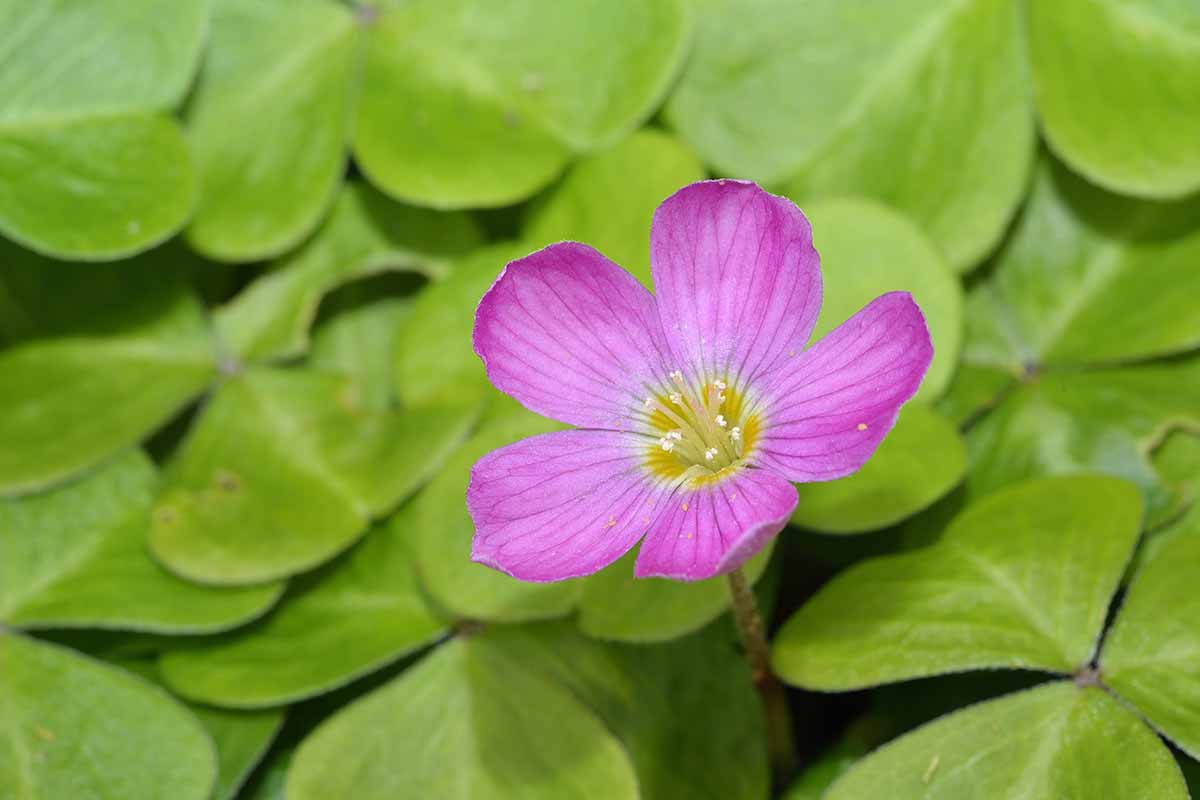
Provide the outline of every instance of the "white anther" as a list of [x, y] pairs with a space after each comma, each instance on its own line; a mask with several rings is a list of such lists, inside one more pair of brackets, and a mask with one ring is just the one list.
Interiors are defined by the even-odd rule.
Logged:
[[681, 440], [683, 437], [682, 431], [678, 430], [674, 430], [667, 433], [667, 438], [677, 441]]
[[709, 461], [713, 460], [718, 453], [718, 450], [715, 448], [711, 448], [704, 451], [705, 459]]
[[660, 439], [659, 442], [662, 450], [666, 452], [671, 452], [675, 446], [674, 442], [664, 437], [665, 438]]
[[727, 384], [722, 380], [718, 380], [714, 382], [715, 388], [721, 391], [725, 390], [727, 388]]
[[670, 401], [674, 404], [678, 405], [682, 405], [682, 395], [679, 393], [670, 393], [669, 396]]
[[741, 439], [741, 427], [734, 427], [730, 429], [729, 434], [731, 440], [737, 441]]
[[644, 408], [649, 409], [653, 408], [654, 404], [654, 399], [649, 397], [644, 400]]
[[723, 414], [718, 414], [715, 419], [717, 425], [723, 428], [727, 426], [727, 422]]
[[726, 399], [726, 395], [723, 393], [719, 393], [718, 396], [718, 401], [723, 403]]
[[678, 382], [683, 382], [683, 373], [679, 370], [675, 370], [669, 373], [670, 377]]

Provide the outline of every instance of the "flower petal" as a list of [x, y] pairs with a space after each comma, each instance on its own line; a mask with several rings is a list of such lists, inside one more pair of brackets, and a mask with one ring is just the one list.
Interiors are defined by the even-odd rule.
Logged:
[[632, 428], [631, 415], [640, 410], [649, 385], [661, 386], [666, 378], [665, 356], [669, 351], [658, 320], [654, 297], [634, 278], [590, 246], [564, 241], [509, 263], [479, 303], [472, 340], [493, 385], [537, 413], [577, 426], [618, 430]]
[[467, 506], [475, 526], [471, 558], [522, 580], [544, 582], [591, 574], [619, 558], [647, 531], [671, 495], [672, 485], [654, 481], [644, 470], [645, 438], [633, 434], [591, 430], [569, 430], [528, 438], [487, 454], [473, 466], [467, 492]]
[[703, 482], [680, 490], [671, 497], [667, 509], [654, 524], [641, 547], [635, 567], [636, 577], [662, 577], [691, 581], [705, 579], [734, 570], [755, 554], [786, 525], [797, 504], [797, 493], [793, 484], [766, 470], [742, 467], [723, 479]]
[[894, 424], [900, 407], [915, 394], [932, 359], [933, 348], [923, 315], [909, 293], [895, 292], [881, 295], [771, 377], [764, 393], [765, 421], [753, 462], [797, 482], [830, 480], [851, 474], [865, 463]]
[[651, 230], [652, 271], [661, 323], [680, 366], [698, 372], [702, 379], [723, 378], [750, 382], [802, 350], [816, 322], [821, 304], [821, 270], [807, 219], [791, 201], [767, 193], [753, 183], [727, 180], [694, 183], [676, 192], [657, 208]]

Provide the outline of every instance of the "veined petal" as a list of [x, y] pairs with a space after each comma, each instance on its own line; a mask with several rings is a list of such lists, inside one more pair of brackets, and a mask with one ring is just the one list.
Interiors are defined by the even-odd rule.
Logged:
[[797, 482], [832, 480], [852, 473], [864, 464], [894, 424], [900, 407], [915, 394], [932, 359], [933, 348], [923, 315], [909, 293], [893, 292], [878, 297], [768, 379], [764, 395], [764, 424], [754, 462]]
[[705, 579], [734, 570], [755, 554], [786, 525], [797, 504], [797, 492], [792, 484], [768, 470], [743, 467], [730, 469], [729, 474], [705, 481], [694, 482], [678, 490], [670, 499], [665, 511], [653, 525], [641, 547], [635, 567], [636, 577], [661, 577], [691, 581]]
[[698, 182], [676, 192], [657, 208], [651, 230], [652, 272], [662, 327], [681, 369], [697, 373], [701, 381], [722, 377], [742, 385], [751, 383], [803, 349], [816, 322], [821, 304], [821, 274], [808, 220], [790, 200], [769, 194], [753, 183], [728, 180]]
[[508, 264], [477, 307], [473, 338], [475, 351], [484, 362], [491, 383], [537, 413], [577, 426], [617, 430], [632, 428], [631, 415], [641, 408], [650, 386], [662, 386], [667, 370], [664, 357], [668, 352], [653, 297], [637, 280], [590, 246], [563, 241]]
[[475, 528], [471, 559], [526, 581], [545, 582], [591, 574], [622, 556], [650, 527], [671, 495], [672, 484], [653, 480], [645, 468], [646, 437], [613, 431], [569, 430], [527, 438], [483, 456], [472, 469], [466, 499]]

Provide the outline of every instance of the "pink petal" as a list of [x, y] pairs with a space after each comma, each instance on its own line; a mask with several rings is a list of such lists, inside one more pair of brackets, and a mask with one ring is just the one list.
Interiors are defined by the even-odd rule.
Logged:
[[786, 525], [797, 503], [797, 493], [793, 484], [766, 470], [743, 467], [724, 479], [681, 490], [670, 498], [667, 509], [654, 524], [641, 547], [635, 567], [636, 577], [662, 577], [691, 581], [705, 579], [734, 570], [755, 554]]
[[631, 427], [630, 415], [642, 409], [647, 384], [662, 385], [666, 371], [664, 355], [668, 353], [652, 295], [626, 272], [591, 247], [563, 241], [508, 264], [477, 307], [473, 339], [475, 351], [483, 361], [492, 384], [538, 414], [579, 426], [619, 430]]
[[793, 353], [802, 351], [817, 320], [821, 302], [821, 272], [807, 219], [791, 201], [769, 194], [750, 182], [719, 180], [691, 184], [665, 200], [656, 211], [651, 230], [652, 272], [662, 325], [681, 368], [705, 378], [725, 378], [742, 385], [771, 370]]
[[932, 359], [933, 348], [923, 315], [909, 293], [895, 292], [881, 295], [772, 376], [764, 393], [764, 430], [754, 456], [755, 464], [776, 471], [793, 481], [825, 481], [855, 473], [868, 459], [893, 425], [901, 406], [915, 394]]
[[647, 446], [645, 437], [612, 431], [572, 430], [531, 437], [487, 454], [473, 466], [467, 492], [467, 506], [475, 526], [471, 559], [523, 580], [544, 582], [591, 574], [616, 560], [644, 535], [670, 496], [671, 487], [651, 479], [643, 467]]

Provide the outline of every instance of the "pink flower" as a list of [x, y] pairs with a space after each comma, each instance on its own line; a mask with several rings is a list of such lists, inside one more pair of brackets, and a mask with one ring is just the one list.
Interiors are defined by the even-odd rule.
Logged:
[[695, 183], [676, 192], [657, 208], [650, 233], [654, 295], [592, 247], [572, 242], [557, 243], [507, 265], [478, 305], [472, 341], [492, 383], [530, 409], [579, 428], [536, 436], [488, 453], [472, 469], [466, 500], [475, 528], [471, 559], [527, 581], [554, 581], [593, 573], [619, 558], [644, 536], [634, 574], [696, 581], [735, 570], [784, 527], [798, 502], [794, 482], [825, 481], [852, 474], [867, 461], [896, 420], [899, 409], [916, 392], [934, 353], [923, 315], [908, 293], [892, 292], [877, 298], [810, 348], [804, 349], [821, 309], [821, 272], [808, 221], [795, 205], [748, 182], [720, 180]]

